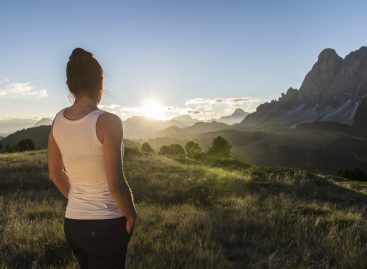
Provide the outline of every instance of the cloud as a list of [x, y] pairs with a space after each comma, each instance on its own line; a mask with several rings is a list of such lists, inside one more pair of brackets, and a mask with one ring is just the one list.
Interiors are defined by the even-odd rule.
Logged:
[[[237, 108], [241, 108], [245, 111], [250, 113], [256, 110], [256, 108], [263, 100], [256, 97], [230, 97], [228, 98], [214, 98], [210, 99], [200, 98], [195, 98], [187, 100], [182, 107], [178, 106], [162, 106], [160, 110], [167, 119], [180, 115], [188, 114], [200, 120], [208, 120], [218, 118], [229, 115]], [[138, 106], [123, 106], [116, 104], [112, 104], [110, 105], [99, 105], [100, 108], [104, 107], [105, 108], [125, 119], [131, 116], [138, 115], [142, 115], [142, 108]]]
[[[6, 96], [7, 97], [31, 96], [40, 98], [47, 97], [48, 95], [47, 91], [44, 89], [35, 89], [29, 82], [23, 83], [18, 82], [14, 82], [7, 85], [3, 88], [1, 89], [0, 87], [0, 97]], [[4, 82], [8, 82], [8, 80], [4, 80], [6, 81], [1, 81]]]
[[200, 120], [209, 120], [214, 118], [218, 118], [222, 116], [226, 116], [230, 114], [237, 108], [241, 108], [245, 111], [250, 113], [256, 110], [256, 107], [264, 101], [260, 98], [256, 97], [231, 97], [227, 98], [196, 98], [190, 99], [185, 102], [185, 106], [191, 108], [188, 110], [188, 114], [196, 115], [200, 116]]
[[0, 97], [3, 96], [7, 95], [7, 92], [5, 90], [1, 90], [0, 88]]
[[241, 105], [245, 103], [252, 103], [261, 101], [263, 100], [255, 97], [232, 97], [230, 98], [218, 98], [210, 99], [200, 98], [196, 98], [190, 99], [185, 102], [185, 105], [202, 105], [206, 104], [207, 105], [211, 105], [219, 103], [224, 103], [232, 106]]

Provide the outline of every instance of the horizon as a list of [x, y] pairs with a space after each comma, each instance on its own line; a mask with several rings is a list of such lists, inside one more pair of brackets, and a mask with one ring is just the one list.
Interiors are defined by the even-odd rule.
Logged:
[[[207, 121], [230, 115], [238, 107], [249, 113], [254, 112], [258, 105], [276, 99], [290, 87], [298, 89], [323, 49], [332, 48], [343, 58], [350, 53], [367, 44], [363, 27], [367, 21], [364, 15], [367, 5], [362, 1], [355, 1], [353, 5], [326, 1], [320, 4], [316, 1], [297, 3], [286, 1], [279, 3], [245, 3], [236, 1], [230, 6], [217, 1], [174, 3], [160, 1], [153, 3], [145, 1], [138, 3], [109, 1], [107, 5], [95, 2], [76, 2], [48, 3], [44, 1], [30, 4], [11, 1], [2, 4], [2, 15], [0, 19], [6, 41], [0, 44], [0, 54], [3, 63], [0, 68], [0, 120], [53, 118], [58, 110], [72, 104], [68, 99], [65, 70], [67, 60], [73, 48], [80, 47], [90, 50], [102, 66], [105, 74], [104, 85], [105, 91], [100, 104], [101, 108], [116, 114], [124, 120], [132, 116], [142, 115], [156, 119], [166, 120], [185, 114], [202, 121]], [[73, 10], [68, 5], [73, 3]]]

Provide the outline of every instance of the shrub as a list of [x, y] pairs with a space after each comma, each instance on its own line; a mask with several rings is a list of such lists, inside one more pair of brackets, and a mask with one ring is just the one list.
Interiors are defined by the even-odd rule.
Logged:
[[35, 150], [35, 146], [32, 140], [28, 138], [20, 140], [17, 144], [18, 150], [18, 151]]
[[231, 145], [225, 138], [221, 136], [218, 136], [212, 140], [212, 145], [207, 152], [207, 154], [210, 158], [211, 157], [219, 159], [229, 159], [232, 157], [231, 154]]
[[164, 145], [160, 147], [159, 154], [166, 155], [172, 155], [171, 147], [166, 145]]
[[203, 155], [202, 149], [200, 147], [198, 143], [191, 141], [190, 141], [185, 144], [185, 149], [187, 154], [189, 158], [196, 160], [198, 160], [202, 159]]
[[125, 147], [124, 151], [124, 155], [127, 157], [134, 156], [140, 156], [142, 155], [141, 151], [140, 153], [137, 147], [129, 148], [131, 147]]
[[181, 156], [185, 155], [185, 151], [183, 147], [181, 145], [177, 144], [171, 144], [170, 147], [171, 147], [171, 151], [173, 155], [177, 155]]
[[159, 153], [164, 155], [173, 156], [183, 156], [185, 155], [185, 151], [183, 147], [181, 145], [177, 144], [171, 144], [170, 146], [164, 145], [160, 147], [160, 149]]
[[145, 142], [144, 142], [141, 147], [141, 151], [144, 153], [154, 153], [154, 151], [152, 147], [151, 147], [149, 143]]
[[10, 153], [15, 152], [19, 151], [18, 150], [18, 146], [15, 144], [6, 144], [5, 151], [6, 152]]

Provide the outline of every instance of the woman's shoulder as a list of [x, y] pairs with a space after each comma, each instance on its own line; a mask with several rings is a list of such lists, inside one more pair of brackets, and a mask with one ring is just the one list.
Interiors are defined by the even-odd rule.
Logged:
[[105, 128], [109, 129], [109, 127], [115, 127], [122, 126], [122, 122], [121, 118], [117, 115], [111, 112], [110, 112], [100, 109], [100, 115], [98, 118], [98, 124], [99, 124], [103, 127], [101, 128]]
[[100, 118], [101, 118], [105, 121], [121, 121], [121, 118], [117, 115], [111, 112], [101, 109], [99, 109]]
[[54, 121], [59, 115], [60, 117], [60, 114], [68, 107], [64, 107], [60, 109], [54, 114]]

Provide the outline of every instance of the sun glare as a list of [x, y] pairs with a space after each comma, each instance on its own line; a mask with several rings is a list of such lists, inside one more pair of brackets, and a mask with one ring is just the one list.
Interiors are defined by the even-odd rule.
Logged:
[[154, 99], [151, 98], [144, 101], [144, 102], [140, 109], [142, 114], [145, 116], [153, 119], [164, 120], [165, 118], [164, 114], [165, 110], [164, 108], [158, 100]]

